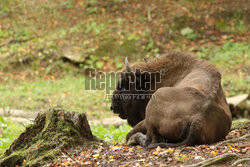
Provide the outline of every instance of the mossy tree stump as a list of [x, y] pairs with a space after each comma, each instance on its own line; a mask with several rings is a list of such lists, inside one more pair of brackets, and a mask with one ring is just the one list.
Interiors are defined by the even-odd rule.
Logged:
[[60, 110], [62, 109], [50, 109], [46, 112], [43, 112], [38, 114], [33, 124], [26, 128], [25, 132], [22, 133], [12, 144], [5, 152], [4, 154], [0, 156], [0, 166], [10, 166], [21, 165], [25, 162], [26, 165], [31, 166], [40, 166], [45, 164], [45, 162], [54, 159], [62, 150], [71, 148], [80, 145], [88, 147], [100, 141], [99, 139], [95, 137], [92, 133], [87, 119], [85, 113], [76, 113]]

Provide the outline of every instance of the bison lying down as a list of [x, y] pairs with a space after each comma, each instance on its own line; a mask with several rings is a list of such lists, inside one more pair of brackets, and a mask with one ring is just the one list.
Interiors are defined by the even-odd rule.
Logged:
[[[127, 135], [128, 144], [140, 144], [145, 147], [150, 148], [154, 148], [158, 146], [165, 147], [171, 146], [174, 147], [182, 145], [186, 145], [207, 144], [215, 142], [225, 138], [231, 127], [232, 120], [230, 111], [221, 86], [221, 76], [214, 66], [204, 60], [181, 53], [167, 53], [148, 62], [135, 63], [130, 67], [127, 61], [125, 61], [126, 64], [125, 75], [122, 75], [118, 82], [117, 88], [113, 93], [111, 109], [114, 113], [118, 113], [122, 119], [126, 119], [133, 128]], [[130, 99], [126, 99], [119, 95], [127, 95], [144, 94], [154, 95], [152, 98]], [[151, 73], [158, 72], [162, 70], [166, 71], [164, 75], [153, 77], [149, 77]], [[149, 86], [141, 86], [148, 83], [156, 83], [156, 89], [154, 90]], [[134, 84], [140, 82], [142, 84]]]

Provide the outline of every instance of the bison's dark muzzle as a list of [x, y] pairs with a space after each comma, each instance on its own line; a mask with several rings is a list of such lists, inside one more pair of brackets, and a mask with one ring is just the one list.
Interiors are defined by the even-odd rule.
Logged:
[[113, 106], [111, 104], [110, 109], [112, 112], [113, 110]]
[[122, 111], [121, 107], [117, 106], [116, 106], [112, 104], [110, 108], [111, 111], [115, 114], [119, 114], [119, 117], [122, 119], [127, 119], [127, 118], [126, 114]]
[[120, 112], [120, 108], [116, 106], [113, 105], [113, 103], [110, 107], [110, 110], [113, 111], [114, 114], [119, 114]]

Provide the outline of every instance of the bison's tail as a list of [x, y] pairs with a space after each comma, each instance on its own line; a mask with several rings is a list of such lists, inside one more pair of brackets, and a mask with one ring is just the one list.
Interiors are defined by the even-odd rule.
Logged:
[[191, 125], [189, 129], [188, 136], [187, 134], [186, 140], [185, 138], [182, 142], [176, 143], [155, 143], [149, 144], [146, 148], [150, 149], [158, 147], [158, 146], [162, 148], [172, 147], [176, 147], [185, 145], [192, 146], [198, 144], [199, 144], [203, 141], [200, 141], [201, 137], [201, 128], [202, 122], [200, 121], [194, 121]]

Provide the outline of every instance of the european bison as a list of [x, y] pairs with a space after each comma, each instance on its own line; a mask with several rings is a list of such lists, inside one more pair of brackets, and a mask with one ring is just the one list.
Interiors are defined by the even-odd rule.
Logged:
[[[230, 111], [221, 86], [221, 76], [214, 66], [204, 60], [188, 55], [181, 53], [168, 53], [149, 61], [136, 63], [130, 66], [125, 59], [126, 68], [124, 71], [125, 75], [122, 75], [118, 82], [117, 87], [112, 96], [112, 101], [111, 110], [119, 115], [122, 119], [126, 119], [133, 128], [127, 135], [127, 140], [129, 144], [133, 143], [137, 143], [149, 148], [153, 148], [159, 146], [163, 147], [184, 145], [209, 144], [221, 140], [227, 135], [231, 127], [232, 119]], [[151, 98], [123, 98], [127, 95], [146, 95], [144, 94], [153, 95]], [[158, 72], [158, 73], [163, 70], [166, 74], [150, 76]], [[150, 85], [156, 83], [154, 90]]]

